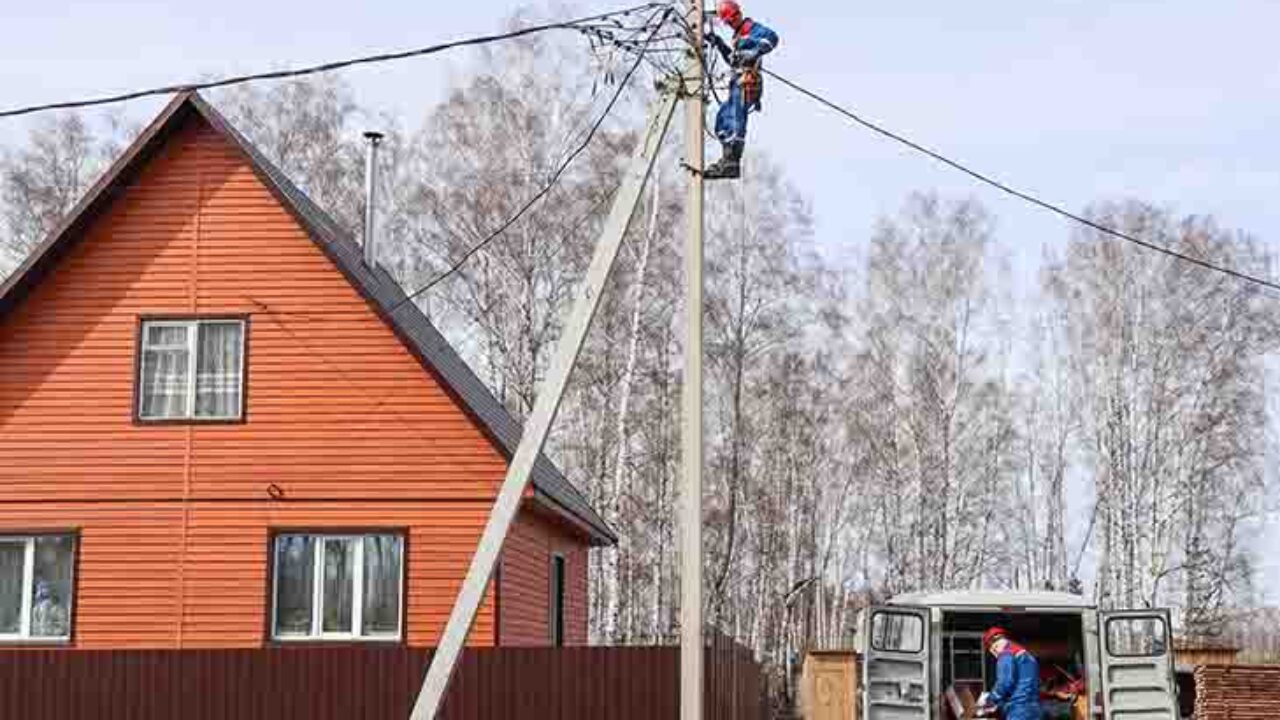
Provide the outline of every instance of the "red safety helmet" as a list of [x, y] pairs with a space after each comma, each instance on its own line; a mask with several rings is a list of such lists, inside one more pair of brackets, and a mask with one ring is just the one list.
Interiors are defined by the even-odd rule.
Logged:
[[1004, 629], [1000, 627], [992, 627], [983, 634], [983, 645], [984, 649], [989, 649], [996, 640], [1002, 638], [1008, 639], [1008, 632]]
[[717, 13], [718, 17], [724, 22], [732, 27], [736, 28], [741, 24], [743, 17], [743, 13], [740, 4], [732, 0], [721, 0], [718, 6]]

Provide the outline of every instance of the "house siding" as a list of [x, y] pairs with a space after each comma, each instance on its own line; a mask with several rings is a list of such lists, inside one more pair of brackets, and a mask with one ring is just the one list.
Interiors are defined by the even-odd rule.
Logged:
[[565, 645], [585, 645], [588, 641], [588, 609], [587, 605], [588, 551], [560, 523], [526, 506], [517, 519], [505, 546], [499, 588], [501, 606], [499, 635], [502, 645], [523, 646], [542, 646], [550, 643], [550, 594], [551, 558], [556, 552], [564, 556], [566, 564]]
[[[177, 131], [26, 299], [0, 322], [0, 532], [66, 526], [81, 531], [74, 644], [84, 647], [254, 646], [265, 642], [269, 532], [274, 528], [404, 528], [408, 532], [407, 641], [431, 646], [442, 629], [506, 467], [506, 460], [479, 426], [407, 348], [260, 181], [241, 152], [196, 115]], [[135, 422], [135, 367], [140, 317], [159, 315], [248, 316], [245, 422], [211, 425], [151, 425]], [[494, 604], [492, 591], [470, 636], [474, 644], [494, 643]], [[281, 501], [267, 494], [272, 484], [284, 493]]]

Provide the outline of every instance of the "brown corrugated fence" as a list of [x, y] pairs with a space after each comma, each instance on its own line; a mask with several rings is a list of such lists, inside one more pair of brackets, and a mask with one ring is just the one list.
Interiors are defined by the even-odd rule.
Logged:
[[1195, 707], [1195, 720], [1275, 720], [1280, 717], [1280, 665], [1263, 666], [1259, 665], [1234, 665], [1230, 666], [1200, 666], [1195, 671], [1196, 696]]
[[[250, 650], [0, 651], [0, 718], [42, 720], [406, 720], [429, 659], [429, 651], [400, 647], [332, 647], [324, 648], [273, 648]], [[614, 719], [678, 719], [679, 649], [671, 647], [600, 648], [510, 648], [469, 650], [463, 657], [442, 717], [451, 720], [534, 718], [541, 720]], [[761, 671], [748, 650], [722, 639], [707, 648], [705, 710], [708, 720], [757, 720], [763, 716]]]

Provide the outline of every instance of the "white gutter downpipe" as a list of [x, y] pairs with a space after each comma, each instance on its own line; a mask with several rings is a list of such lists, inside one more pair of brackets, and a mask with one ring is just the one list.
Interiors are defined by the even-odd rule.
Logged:
[[376, 228], [377, 150], [384, 136], [381, 132], [370, 131], [364, 133], [367, 143], [365, 189], [365, 218], [363, 242], [364, 252], [364, 262], [371, 269], [375, 269], [377, 264]]

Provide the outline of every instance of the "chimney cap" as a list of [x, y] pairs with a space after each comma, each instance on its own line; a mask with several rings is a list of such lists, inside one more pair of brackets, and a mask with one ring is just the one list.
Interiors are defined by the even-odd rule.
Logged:
[[385, 137], [384, 133], [376, 131], [367, 131], [362, 134], [365, 138], [375, 143], [381, 140]]

